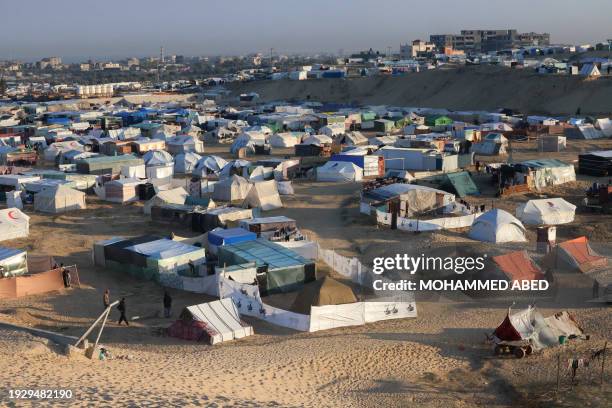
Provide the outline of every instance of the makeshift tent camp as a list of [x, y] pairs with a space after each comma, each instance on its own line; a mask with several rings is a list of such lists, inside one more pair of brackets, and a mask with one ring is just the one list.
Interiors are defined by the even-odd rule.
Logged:
[[291, 308], [293, 312], [310, 315], [311, 306], [316, 306], [335, 305], [356, 303], [358, 301], [351, 287], [328, 276], [326, 276], [321, 279], [315, 281], [304, 285], [298, 294]]
[[511, 314], [509, 309], [504, 321], [495, 329], [493, 334], [496, 339], [500, 341], [513, 341], [528, 340], [533, 350], [537, 351], [544, 348], [556, 346], [560, 344], [560, 336], [570, 337], [583, 335], [583, 331], [569, 313], [565, 312], [560, 312], [545, 319], [535, 308], [530, 306], [526, 310]]
[[151, 214], [151, 208], [154, 206], [159, 206], [165, 204], [184, 204], [189, 194], [183, 187], [179, 187], [174, 189], [166, 190], [159, 191], [156, 195], [145, 203], [143, 207], [144, 214]]
[[254, 334], [252, 326], [245, 323], [240, 319], [237, 309], [231, 298], [226, 298], [215, 301], [191, 306], [184, 308], [179, 318], [167, 331], [170, 336], [193, 341], [204, 341], [212, 345], [223, 342], [250, 336]]
[[17, 208], [8, 208], [0, 210], [0, 241], [27, 237], [29, 234], [29, 221], [30, 217]]
[[201, 158], [197, 153], [189, 152], [187, 153], [182, 153], [177, 155], [174, 160], [174, 172], [181, 174], [190, 174], [194, 170], [196, 165]]
[[579, 271], [584, 273], [599, 269], [603, 269], [609, 266], [609, 261], [607, 257], [600, 255], [591, 248], [586, 237], [583, 236], [560, 243], [554, 247], [553, 251], [547, 256], [547, 263], [552, 267], [563, 270], [570, 271]]
[[576, 206], [568, 202], [561, 198], [551, 198], [549, 199], [544, 199], [530, 200], [526, 203], [520, 205], [516, 211], [516, 215], [524, 224], [531, 225], [555, 225], [573, 222]]
[[0, 278], [5, 277], [3, 278], [22, 275], [28, 273], [27, 262], [27, 255], [26, 251], [16, 249], [0, 247]]
[[338, 144], [352, 146], [363, 145], [368, 144], [368, 139], [360, 132], [356, 131], [341, 135], [336, 138], [336, 143]]
[[34, 195], [34, 210], [49, 213], [60, 213], [73, 210], [86, 209], [85, 193], [62, 185], [57, 185], [57, 186], [46, 188]]
[[270, 181], [265, 181], [254, 183], [247, 195], [244, 201], [244, 205], [253, 208], [260, 208], [264, 211], [267, 211], [282, 208], [282, 202], [280, 198], [275, 180], [268, 180]]
[[526, 251], [517, 251], [498, 256], [493, 256], [493, 261], [510, 281], [535, 280], [540, 280], [546, 278], [540, 269], [530, 258]]
[[474, 222], [468, 234], [469, 237], [476, 240], [496, 243], [513, 242], [522, 242], [526, 241], [525, 234], [525, 229], [522, 223], [517, 219], [506, 211], [498, 209], [492, 209], [478, 217]]
[[229, 162], [222, 168], [219, 174], [219, 178], [228, 178], [233, 175], [237, 175], [244, 176], [249, 173], [245, 170], [253, 164], [247, 160], [237, 159]]
[[363, 169], [351, 162], [339, 161], [329, 161], [324, 165], [317, 168], [316, 172], [318, 181], [348, 182], [362, 181], [363, 177]]
[[244, 200], [247, 196], [252, 187], [252, 185], [245, 179], [237, 175], [234, 175], [229, 178], [220, 181], [215, 184], [213, 194], [213, 199], [223, 201], [228, 201], [228, 202], [240, 200]]
[[362, 198], [360, 208], [360, 212], [370, 215], [373, 208], [375, 208], [386, 213], [390, 213], [390, 203], [393, 201], [399, 201], [399, 217], [409, 217], [425, 213], [440, 208], [444, 207], [455, 202], [455, 196], [447, 192], [429, 187], [419, 185], [400, 183], [394, 183], [364, 192]]

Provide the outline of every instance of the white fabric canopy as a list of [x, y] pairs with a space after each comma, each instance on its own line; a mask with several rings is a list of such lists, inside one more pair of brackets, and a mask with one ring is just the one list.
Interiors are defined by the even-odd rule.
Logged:
[[478, 217], [474, 222], [469, 233], [469, 237], [476, 240], [496, 243], [513, 242], [526, 242], [525, 229], [522, 223], [517, 219], [506, 211], [498, 209], [493, 209]]
[[519, 206], [516, 211], [516, 216], [524, 223], [528, 225], [555, 225], [568, 223], [574, 221], [576, 206], [568, 202], [561, 198], [552, 198], [546, 199], [530, 200], [526, 203]]

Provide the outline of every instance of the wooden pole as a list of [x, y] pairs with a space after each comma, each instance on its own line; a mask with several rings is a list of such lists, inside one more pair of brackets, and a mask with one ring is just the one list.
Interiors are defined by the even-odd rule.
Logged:
[[604, 344], [604, 346], [602, 356], [601, 376], [600, 384], [603, 388], [604, 382], [604, 376], [605, 360], [607, 345], [607, 340]]
[[108, 307], [96, 320], [87, 330], [77, 341], [74, 346], [77, 347], [90, 333], [95, 327], [100, 320], [107, 315], [113, 307], [119, 303], [119, 301], [116, 301], [112, 303]]
[[110, 314], [110, 307], [106, 309], [106, 311], [104, 319], [102, 322], [100, 329], [97, 336], [96, 340], [94, 344], [93, 351], [95, 351], [99, 342], [99, 341], [109, 314]]
[[559, 353], [557, 356], [557, 363], [556, 382], [556, 389], [557, 393], [559, 392], [560, 382], [560, 362], [561, 356]]

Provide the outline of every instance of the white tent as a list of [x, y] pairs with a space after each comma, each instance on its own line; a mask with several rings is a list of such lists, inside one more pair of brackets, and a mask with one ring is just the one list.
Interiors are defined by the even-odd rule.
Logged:
[[496, 122], [492, 123], [487, 123], [480, 125], [481, 131], [489, 131], [500, 132], [513, 131], [512, 127], [508, 124], [503, 122]]
[[276, 181], [272, 180], [254, 183], [243, 203], [252, 208], [260, 208], [264, 211], [272, 210], [282, 208], [282, 202], [276, 185]]
[[294, 190], [291, 181], [277, 181], [277, 188], [280, 195], [295, 195]]
[[67, 152], [71, 150], [75, 150], [84, 151], [84, 146], [76, 141], [64, 141], [62, 142], [56, 142], [49, 146], [44, 152], [43, 156], [45, 161], [49, 162], [53, 162], [61, 154]]
[[468, 235], [471, 238], [476, 240], [496, 243], [513, 242], [526, 242], [525, 229], [522, 223], [517, 219], [506, 211], [498, 209], [492, 209], [478, 217], [473, 223]]
[[231, 177], [220, 181], [215, 184], [213, 194], [213, 199], [223, 201], [227, 201], [244, 200], [247, 196], [252, 187], [252, 185], [245, 179], [237, 175]]
[[0, 241], [27, 237], [29, 234], [29, 221], [30, 217], [17, 208], [0, 209]]
[[160, 191], [153, 197], [144, 204], [143, 209], [144, 214], [151, 214], [151, 208], [156, 205], [169, 204], [177, 204], [184, 205], [188, 194], [184, 187], [179, 187], [174, 189]]
[[143, 157], [146, 166], [162, 166], [167, 165], [172, 163], [173, 165], [174, 160], [172, 156], [168, 152], [161, 150], [151, 150], [146, 153]]
[[299, 143], [304, 135], [304, 133], [296, 132], [287, 132], [283, 133], [277, 133], [270, 136], [269, 142], [272, 147], [281, 148], [287, 148], [292, 147]]
[[186, 307], [181, 314], [180, 317], [168, 330], [171, 336], [191, 340], [206, 340], [212, 345], [223, 342], [250, 336], [254, 334], [252, 326], [241, 321], [237, 308], [231, 298], [225, 298], [219, 300]]
[[50, 213], [60, 213], [73, 210], [86, 209], [85, 193], [62, 185], [57, 185], [57, 186], [46, 188], [34, 195], [34, 209], [38, 211]]
[[363, 170], [352, 162], [342, 162], [330, 161], [318, 168], [316, 172], [318, 181], [330, 181], [351, 182], [363, 180]]
[[597, 119], [595, 125], [596, 128], [600, 130], [605, 137], [612, 137], [612, 120], [609, 119], [611, 118], [604, 118], [600, 119]]
[[576, 206], [568, 202], [561, 198], [552, 198], [548, 199], [543, 199], [531, 200], [519, 206], [516, 211], [516, 216], [524, 223], [528, 225], [555, 225], [569, 223], [574, 220]]
[[194, 170], [196, 165], [201, 158], [197, 153], [189, 152], [187, 153], [183, 153], [179, 154], [175, 157], [174, 168], [174, 173], [186, 174], [190, 174]]
[[244, 176], [244, 170], [252, 165], [251, 161], [241, 159], [237, 159], [229, 162], [222, 168], [219, 174], [219, 178], [228, 178], [235, 174]]
[[205, 176], [208, 174], [219, 174], [221, 170], [228, 162], [222, 158], [218, 156], [203, 156], [197, 163], [193, 171], [193, 174], [201, 176]]

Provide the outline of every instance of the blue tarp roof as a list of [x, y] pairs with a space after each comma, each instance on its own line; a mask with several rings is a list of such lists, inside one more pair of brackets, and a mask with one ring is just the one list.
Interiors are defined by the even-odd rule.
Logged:
[[17, 249], [2, 247], [0, 247], [0, 260], [2, 260], [7, 259], [20, 254], [25, 253], [25, 251]]
[[242, 228], [231, 228], [229, 229], [222, 229], [209, 232], [208, 237], [208, 241], [212, 244], [217, 246], [235, 244], [243, 242], [252, 241], [257, 239], [257, 235], [254, 233], [246, 230]]

